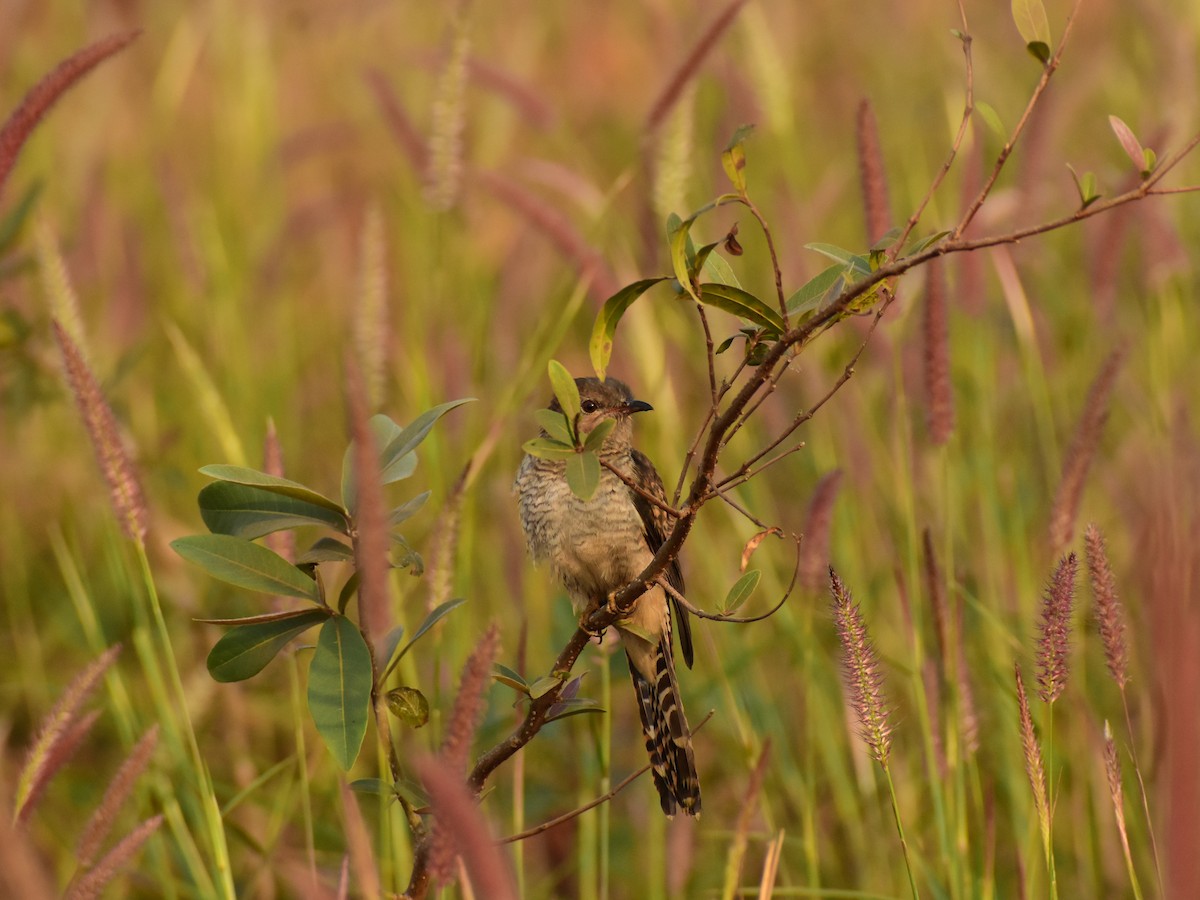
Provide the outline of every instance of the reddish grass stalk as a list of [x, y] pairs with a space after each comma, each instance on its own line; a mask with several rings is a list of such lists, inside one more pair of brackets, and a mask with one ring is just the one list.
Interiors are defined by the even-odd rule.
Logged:
[[68, 747], [74, 729], [76, 745], [81, 736], [77, 728], [76, 716], [81, 705], [92, 693], [103, 675], [113, 663], [120, 651], [120, 645], [113, 645], [74, 679], [42, 722], [37, 736], [29, 749], [26, 760], [18, 779], [14, 808], [14, 818], [18, 823], [25, 820], [46, 784], [69, 757], [73, 747]]
[[944, 266], [940, 260], [933, 260], [928, 264], [923, 323], [924, 349], [924, 380], [927, 406], [926, 419], [931, 439], [935, 445], [945, 444], [952, 435], [955, 424], [955, 405], [950, 373], [948, 319]]
[[1125, 354], [1122, 347], [1109, 354], [1089, 390], [1082, 414], [1066, 454], [1061, 479], [1051, 508], [1049, 535], [1053, 553], [1058, 553], [1072, 540], [1085, 480], [1108, 415], [1110, 397]]
[[[285, 469], [283, 451], [273, 419], [268, 417], [264, 442], [264, 472], [280, 478], [285, 477]], [[296, 535], [294, 530], [287, 529], [273, 532], [265, 537], [265, 544], [272, 550], [289, 561], [295, 560]], [[283, 609], [282, 602], [283, 598], [275, 598], [280, 602], [279, 608]]]
[[377, 203], [372, 203], [365, 212], [359, 243], [360, 257], [359, 288], [354, 309], [352, 325], [354, 348], [362, 370], [368, 409], [378, 409], [382, 403], [385, 374], [388, 327], [386, 246], [383, 216]]
[[465, 94], [467, 75], [467, 58], [470, 46], [465, 12], [460, 8], [454, 17], [451, 41], [445, 64], [438, 79], [432, 112], [432, 124], [427, 161], [425, 199], [435, 211], [446, 211], [454, 206], [460, 194], [463, 170], [463, 133], [466, 119]]
[[1128, 681], [1128, 664], [1124, 616], [1122, 605], [1117, 594], [1115, 580], [1106, 555], [1104, 539], [1095, 524], [1089, 524], [1085, 531], [1085, 552], [1096, 609], [1096, 615], [1108, 668], [1123, 694]]
[[111, 781], [99, 805], [90, 817], [78, 842], [76, 856], [79, 865], [83, 870], [91, 867], [102, 844], [110, 832], [118, 812], [131, 793], [138, 778], [145, 770], [157, 745], [159, 729], [157, 723], [147, 731], [134, 747]]
[[833, 614], [842, 648], [842, 669], [852, 708], [859, 723], [859, 734], [869, 748], [871, 756], [886, 769], [890, 747], [890, 729], [887, 710], [882, 693], [882, 675], [876, 651], [871, 641], [860, 608], [831, 566], [829, 571], [833, 601]]
[[449, 718], [437, 760], [426, 767], [437, 778], [444, 775], [459, 786], [443, 796], [443, 801], [450, 805], [451, 820], [446, 820], [435, 811], [434, 823], [425, 846], [419, 850], [409, 891], [417, 896], [422, 896], [429, 883], [445, 884], [453, 877], [454, 861], [461, 851], [457, 829], [467, 825], [460, 819], [452, 818], [462, 815], [457, 805], [459, 789], [468, 799], [468, 804], [473, 808], [469, 789], [460, 781], [467, 765], [474, 734], [484, 709], [485, 692], [499, 647], [498, 625], [492, 623], [465, 663], [458, 691]]
[[371, 67], [365, 72], [364, 77], [374, 97], [393, 136], [414, 170], [423, 173], [428, 169], [429, 152], [425, 140], [404, 107], [382, 71]]
[[1037, 654], [1039, 697], [1043, 702], [1052, 703], [1060, 696], [1065, 687], [1069, 669], [1070, 631], [1074, 599], [1074, 586], [1077, 569], [1076, 555], [1072, 552], [1057, 565], [1044, 595]]
[[1014, 667], [1020, 718], [1020, 725], [1025, 767], [1033, 794], [1035, 811], [1038, 817], [1044, 843], [1048, 838], [1050, 818], [1045, 772], [1042, 754], [1033, 723], [1026, 690], [1019, 665]]
[[1107, 780], [1128, 874], [1136, 899], [1141, 900], [1142, 894], [1133, 863], [1123, 807], [1123, 793], [1119, 757], [1109, 722], [1105, 719], [1104, 728], [1104, 757]]
[[104, 398], [97, 380], [76, 345], [59, 322], [53, 321], [53, 330], [63, 358], [65, 375], [83, 419], [101, 470], [109, 486], [110, 498], [123, 532], [138, 545], [144, 544], [147, 528], [148, 513], [135, 465], [122, 442], [114, 414]]
[[362, 374], [355, 359], [350, 358], [346, 366], [347, 398], [350, 416], [350, 427], [354, 449], [355, 483], [354, 538], [355, 565], [359, 578], [359, 611], [360, 625], [370, 646], [382, 639], [390, 627], [388, 602], [389, 540], [379, 467], [379, 452], [368, 423], [368, 411]]
[[164, 817], [160, 814], [145, 821], [119, 842], [91, 869], [70, 886], [65, 895], [66, 900], [92, 900], [101, 896], [104, 889], [162, 824]]
[[481, 183], [500, 200], [522, 216], [551, 243], [560, 254], [575, 266], [580, 278], [590, 282], [589, 294], [599, 304], [617, 292], [620, 287], [615, 276], [602, 255], [594, 249], [574, 225], [559, 210], [532, 194], [522, 185], [497, 172], [484, 171], [477, 174]]
[[345, 823], [345, 829], [349, 866], [358, 882], [359, 890], [358, 895], [367, 898], [380, 898], [381, 892], [378, 871], [367, 827], [356, 800], [353, 790], [343, 781], [340, 786]]
[[0, 127], [0, 196], [25, 142], [40, 120], [66, 91], [101, 62], [121, 50], [140, 34], [140, 30], [132, 30], [102, 39], [77, 52], [63, 61], [27, 93], [21, 102]]
[[799, 568], [799, 581], [806, 589], [815, 590], [820, 587], [829, 564], [830, 535], [834, 506], [842, 479], [842, 470], [838, 469], [825, 474], [816, 486], [809, 504], [803, 531], [804, 539], [801, 549]]
[[462, 779], [460, 772], [445, 759], [427, 757], [417, 761], [416, 769], [429, 794], [435, 818], [434, 846], [431, 850], [430, 867], [435, 882], [444, 883], [453, 876], [455, 859], [461, 859], [469, 875], [474, 896], [496, 900], [516, 900], [517, 894], [509, 869], [471, 792]]
[[705, 30], [684, 60], [675, 71], [652, 105], [646, 117], [646, 132], [652, 134], [660, 128], [682, 95], [686, 87], [697, 75], [706, 58], [732, 23], [747, 0], [732, 0]]
[[858, 106], [856, 118], [856, 135], [859, 165], [860, 183], [863, 195], [868, 245], [873, 244], [881, 239], [891, 227], [892, 222], [886, 173], [877, 123], [870, 101], [864, 98]]
[[742, 801], [729, 850], [726, 864], [724, 896], [732, 896], [736, 891], [740, 878], [747, 846], [750, 827], [757, 808], [758, 798], [765, 776], [770, 755], [771, 744], [769, 738], [764, 744], [749, 779]]

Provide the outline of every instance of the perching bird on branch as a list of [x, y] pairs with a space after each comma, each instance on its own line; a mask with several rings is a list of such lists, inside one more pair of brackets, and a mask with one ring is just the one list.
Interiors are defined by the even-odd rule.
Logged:
[[[599, 485], [589, 500], [579, 499], [567, 483], [565, 461], [525, 455], [515, 482], [522, 524], [534, 561], [547, 563], [573, 601], [577, 614], [582, 616], [603, 605], [644, 570], [671, 529], [669, 513], [632, 488], [605, 465], [601, 468]], [[638, 598], [628, 616], [615, 623], [629, 662], [655, 785], [665, 814], [672, 816], [679, 810], [696, 817], [701, 811], [700, 791], [689, 728], [685, 717], [675, 672], [672, 642], [673, 611], [683, 659], [690, 668], [694, 653], [686, 612], [657, 584]], [[632, 445], [632, 414], [652, 409], [649, 404], [634, 399], [628, 387], [616, 379], [580, 378], [576, 380], [581, 402], [577, 433], [581, 441], [604, 420], [616, 421], [599, 451], [600, 457], [648, 495], [666, 503], [663, 482], [649, 459]], [[667, 582], [682, 595], [684, 587], [678, 562], [674, 559], [666, 570]], [[562, 411], [556, 398], [549, 409]]]

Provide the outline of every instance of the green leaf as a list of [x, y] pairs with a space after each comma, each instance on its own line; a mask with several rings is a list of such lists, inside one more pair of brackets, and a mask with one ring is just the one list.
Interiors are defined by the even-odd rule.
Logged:
[[200, 473], [218, 480], [257, 487], [267, 491], [292, 497], [325, 508], [346, 517], [346, 510], [332, 500], [300, 483], [270, 475], [250, 468], [228, 465], [208, 465], [199, 469]]
[[572, 698], [555, 703], [552, 709], [557, 710], [547, 715], [546, 723], [581, 714], [601, 714], [608, 711], [599, 705], [599, 702], [591, 698]]
[[428, 701], [421, 691], [412, 687], [403, 686], [389, 691], [386, 696], [386, 701], [389, 711], [401, 721], [410, 727], [416, 729], [423, 727], [429, 720], [430, 709]]
[[1067, 167], [1070, 172], [1078, 192], [1080, 200], [1080, 210], [1085, 209], [1101, 197], [1096, 191], [1096, 178], [1093, 172], [1085, 172], [1083, 176], [1079, 175], [1069, 163]]
[[551, 674], [537, 678], [529, 687], [529, 694], [531, 698], [535, 700], [543, 696], [559, 686], [563, 682], [559, 676]]
[[786, 305], [790, 314], [802, 314], [819, 308], [822, 300], [831, 289], [838, 283], [844, 284], [843, 274], [845, 270], [845, 265], [839, 264], [827, 268], [813, 278], [795, 292], [787, 301]]
[[371, 665], [369, 649], [355, 624], [343, 616], [335, 616], [327, 621], [321, 630], [309, 671], [308, 700], [310, 712], [320, 735], [342, 769], [349, 770], [357, 757], [366, 731], [371, 694]]
[[214, 680], [223, 683], [242, 681], [257, 674], [291, 641], [305, 631], [328, 618], [330, 614], [326, 609], [309, 609], [272, 614], [236, 625], [219, 639], [207, 656], [207, 668]]
[[[415, 470], [417, 462], [416, 453], [408, 454], [393, 461], [389, 475], [390, 481], [384, 482], [384, 472], [383, 451], [402, 433], [402, 429], [395, 421], [385, 414], [376, 414], [368, 420], [368, 428], [378, 455], [381, 485], [406, 478]], [[353, 440], [345, 449], [342, 464], [341, 496], [346, 508], [352, 512], [356, 511], [357, 495], [357, 478], [355, 466], [355, 446]]]
[[563, 365], [556, 360], [551, 359], [548, 363], [548, 375], [554, 393], [565, 417], [571, 424], [571, 431], [573, 436], [576, 421], [581, 411], [581, 403], [577, 386], [575, 380]]
[[904, 255], [910, 255], [919, 253], [931, 246], [950, 234], [951, 232], [946, 230], [942, 230], [922, 238], [917, 239], [911, 242], [904, 250]]
[[1041, 0], [1011, 0], [1012, 15], [1017, 28], [1030, 53], [1044, 64], [1049, 60], [1051, 37], [1047, 16]]
[[1145, 178], [1152, 174], [1155, 168], [1157, 161], [1156, 153], [1151, 148], [1147, 147], [1143, 149], [1143, 159], [1144, 163], [1141, 172], [1142, 177]]
[[1125, 153], [1138, 171], [1142, 170], [1145, 160], [1143, 147], [1131, 128], [1121, 119], [1114, 115], [1109, 115], [1109, 122], [1112, 129]]
[[353, 551], [350, 546], [332, 537], [323, 537], [318, 540], [306, 551], [299, 555], [296, 561], [296, 565], [310, 565], [324, 562], [345, 561], [353, 559]]
[[707, 282], [727, 285], [741, 289], [740, 282], [729, 263], [719, 254], [714, 252], [707, 256], [703, 264], [701, 272]]
[[805, 249], [812, 250], [844, 264], [849, 264], [854, 259], [855, 255], [853, 252], [832, 244], [816, 242], [803, 245]]
[[545, 431], [549, 439], [573, 446], [569, 422], [561, 411], [544, 408], [535, 411], [535, 418], [540, 428]]
[[571, 445], [544, 438], [536, 438], [525, 442], [522, 447], [525, 453], [536, 457], [553, 460], [565, 460], [577, 455], [576, 449]]
[[981, 117], [988, 126], [996, 135], [1002, 139], [1006, 137], [1006, 131], [998, 113], [992, 106], [983, 101], [977, 100], [974, 107]]
[[422, 442], [439, 419], [450, 411], [474, 400], [476, 398], [463, 398], [441, 404], [430, 409], [421, 414], [388, 443], [382, 450], [380, 465], [383, 484], [388, 484], [407, 476], [411, 471], [404, 475], [397, 476], [393, 474], [393, 467], [403, 468], [399, 463]]
[[574, 454], [567, 462], [565, 475], [568, 485], [574, 494], [581, 500], [587, 501], [593, 496], [599, 484], [600, 474], [600, 467], [599, 460], [595, 452], [590, 451]]
[[699, 303], [699, 297], [693, 284], [691, 263], [694, 256], [694, 248], [691, 248], [690, 229], [698, 213], [685, 220], [679, 220], [673, 229], [669, 228], [668, 240], [673, 271], [680, 286], [686, 293]]
[[530, 693], [529, 685], [519, 673], [508, 667], [498, 663], [493, 665], [495, 670], [492, 674], [492, 678], [522, 694], [527, 695]]
[[782, 334], [786, 329], [779, 312], [748, 292], [728, 285], [718, 284], [703, 284], [700, 291], [700, 302], [717, 308], [753, 322], [776, 335]]
[[584, 451], [599, 451], [604, 441], [616, 425], [616, 419], [604, 419], [598, 423], [592, 431], [588, 433], [584, 441]]
[[761, 570], [754, 569], [747, 572], [738, 579], [729, 591], [721, 608], [723, 614], [731, 614], [744, 604], [756, 588], [761, 578]]
[[363, 778], [354, 780], [348, 785], [351, 790], [360, 793], [376, 795], [383, 799], [394, 799], [394, 794], [390, 785], [381, 779], [377, 778]]
[[215, 534], [184, 537], [171, 542], [171, 547], [183, 558], [199, 566], [215, 578], [247, 589], [270, 594], [293, 596], [318, 601], [319, 595], [316, 582], [302, 571], [269, 549], [236, 537]]
[[378, 648], [377, 661], [386, 671], [390, 671], [390, 663], [405, 632], [404, 626], [398, 625], [390, 629]]
[[424, 491], [392, 510], [389, 516], [389, 526], [394, 527], [404, 522], [423, 507], [431, 495], [431, 491]]
[[754, 124], [742, 124], [734, 133], [722, 154], [722, 165], [727, 176], [739, 195], [744, 195], [746, 191], [745, 170], [745, 155], [744, 144], [746, 139], [754, 129]]
[[251, 540], [279, 530], [308, 525], [321, 525], [346, 533], [349, 527], [343, 515], [326, 507], [290, 496], [243, 484], [225, 481], [217, 481], [206, 486], [199, 492], [198, 503], [202, 518], [210, 531]]
[[352, 572], [343, 585], [339, 594], [337, 609], [340, 614], [344, 614], [347, 607], [350, 601], [358, 590], [361, 579], [361, 573], [357, 570]]
[[612, 351], [614, 334], [618, 323], [630, 305], [651, 287], [667, 279], [662, 277], [639, 280], [624, 287], [605, 301], [594, 322], [589, 347], [589, 352], [594, 371], [598, 378], [604, 379]]
[[441, 604], [430, 612], [423, 621], [407, 644], [399, 651], [390, 667], [394, 667], [420, 638], [426, 634], [435, 624], [455, 609], [466, 602], [465, 598], [455, 598]]

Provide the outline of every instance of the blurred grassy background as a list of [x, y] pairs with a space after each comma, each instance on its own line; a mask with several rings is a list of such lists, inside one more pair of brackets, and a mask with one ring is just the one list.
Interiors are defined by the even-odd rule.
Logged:
[[[57, 236], [82, 308], [93, 364], [137, 454], [152, 511], [151, 555], [204, 754], [223, 802], [284, 759], [290, 761], [227, 815], [234, 877], [246, 895], [289, 894], [288, 870], [304, 858], [307, 807], [319, 862], [335, 871], [344, 845], [335, 767], [311, 734], [296, 764], [295, 664], [282, 660], [245, 685], [214, 686], [203, 661], [218, 632], [190, 617], [251, 614], [262, 607], [185, 566], [165, 544], [202, 528], [194, 502], [207, 462], [260, 464], [267, 419], [275, 421], [290, 477], [334, 491], [346, 438], [342, 377], [364, 281], [364, 222], [377, 210], [386, 293], [384, 410], [403, 423], [433, 404], [466, 395], [480, 400], [447, 417], [424, 446], [417, 478], [435, 497], [406, 534], [428, 557], [438, 509], [473, 453], [478, 464], [465, 497], [451, 592], [469, 599], [403, 674], [445, 709], [462, 660], [491, 618], [502, 622], [504, 663], [541, 675], [573, 625], [565, 599], [527, 562], [509, 489], [552, 354], [583, 374], [592, 317], [607, 288], [667, 270], [661, 223], [725, 190], [718, 154], [738, 124], [758, 124], [748, 147], [750, 191], [773, 225], [789, 291], [825, 267], [805, 242], [867, 246], [854, 149], [855, 107], [869, 98], [879, 123], [895, 222], [903, 222], [944, 159], [963, 107], [963, 66], [953, 5], [923, 1], [884, 8], [761, 0], [745, 5], [663, 121], [647, 123], [654, 104], [724, 3], [652, 3], [446, 6], [377, 2], [9, 3], [0, 7], [0, 109], [6, 114], [55, 62], [111, 31], [141, 26], [141, 38], [74, 88], [27, 144], [0, 211], [40, 181], [37, 215]], [[1174, 866], [1198, 836], [1185, 804], [1186, 730], [1198, 707], [1200, 476], [1197, 470], [1200, 200], [1185, 195], [1154, 200], [1072, 229], [948, 263], [955, 435], [944, 447], [929, 441], [921, 376], [921, 273], [910, 276], [847, 387], [800, 432], [807, 447], [737, 494], [763, 521], [800, 533], [816, 481], [841, 470], [828, 556], [860, 601], [883, 658], [895, 724], [894, 774], [922, 889], [944, 897], [1045, 895], [1044, 869], [1019, 744], [1011, 665], [1029, 666], [1041, 588], [1056, 558], [1046, 533], [1051, 502], [1089, 384], [1113, 348], [1128, 347], [1080, 511], [1104, 530], [1133, 625], [1134, 735], [1161, 841]], [[766, 841], [785, 831], [777, 893], [828, 888], [899, 897], [908, 890], [886, 796], [845, 715], [826, 591], [808, 585], [767, 625], [699, 625], [696, 669], [680, 677], [692, 721], [717, 710], [696, 741], [706, 801], [700, 822], [662, 822], [648, 781], [635, 783], [605, 810], [526, 843], [519, 861], [527, 896], [704, 897], [719, 889], [750, 770], [767, 740], [773, 747], [740, 884], [757, 885]], [[0, 589], [4, 597], [0, 730], [7, 733], [6, 774], [64, 684], [105, 644], [131, 638], [139, 582], [58, 367], [30, 227], [0, 270], [4, 339], [0, 352]], [[1069, 212], [1078, 203], [1065, 163], [1095, 174], [1109, 196], [1131, 184], [1129, 166], [1106, 121], [1115, 113], [1162, 155], [1200, 127], [1196, 88], [1200, 13], [1191, 2], [1087, 3], [1062, 69], [976, 228], [985, 235]], [[1102, 719], [1122, 720], [1081, 589], [1072, 680], [1055, 716], [1058, 879], [1068, 897], [1129, 894], [1100, 757]], [[672, 485], [706, 402], [702, 335], [693, 316], [661, 287], [623, 320], [611, 368], [657, 409], [639, 424], [640, 442]], [[581, 716], [551, 726], [525, 751], [524, 820], [513, 814], [513, 767], [502, 769], [484, 808], [502, 834], [600, 794], [606, 725]], [[1038, 75], [1003, 4], [969, 4], [977, 96], [1013, 126]], [[65, 881], [79, 807], [94, 804], [132, 735], [103, 718], [86, 756], [52, 788], [35, 826], [40, 846]], [[935, 646], [920, 546], [929, 528], [952, 604], [959, 604], [980, 743], [972, 750], [957, 716], [961, 687], [932, 691], [921, 670]], [[806, 351], [754, 427], [729, 445], [730, 466], [830, 387], [861, 338], [849, 322]], [[751, 523], [713, 504], [683, 552], [692, 602], [712, 609], [733, 582]], [[1002, 141], [977, 117], [962, 157], [923, 219], [924, 234], [949, 226]], [[612, 780], [642, 764], [643, 751], [619, 654], [612, 670]], [[786, 543], [767, 541], [754, 557], [765, 578], [750, 613], [785, 589], [795, 560]], [[739, 217], [746, 255], [731, 262], [745, 286], [771, 295], [766, 250], [748, 216]], [[398, 616], [414, 625], [439, 591], [436, 580], [395, 576]], [[1155, 885], [1145, 823], [1128, 780], [1130, 832], [1142, 885]], [[120, 665], [139, 731], [153, 720], [132, 656]], [[496, 738], [513, 719], [508, 689], [496, 685], [481, 740]], [[584, 693], [603, 695], [608, 657], [589, 650]], [[402, 889], [406, 850], [398, 837], [384, 876]], [[737, 214], [721, 210], [697, 237], [717, 241]], [[454, 101], [454, 51], [465, 54], [461, 104]], [[433, 161], [395, 124], [401, 108]], [[438, 716], [411, 744], [436, 745]], [[1054, 2], [1049, 17], [1057, 40], [1067, 8]], [[1170, 183], [1200, 182], [1194, 159]], [[147, 867], [129, 889], [155, 894]], [[198, 893], [180, 876], [170, 893]]]

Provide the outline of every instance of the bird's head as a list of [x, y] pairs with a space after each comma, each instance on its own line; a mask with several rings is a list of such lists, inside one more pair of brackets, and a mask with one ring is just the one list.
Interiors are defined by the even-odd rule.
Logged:
[[[609, 419], [615, 420], [616, 424], [605, 441], [605, 449], [629, 445], [632, 438], [632, 423], [630, 418], [634, 413], [652, 410], [651, 404], [634, 399], [628, 386], [612, 377], [603, 381], [593, 377], [575, 378], [580, 397], [581, 409], [578, 428], [582, 440], [602, 422]], [[561, 406], [555, 397], [549, 405], [550, 409], [561, 412]]]

